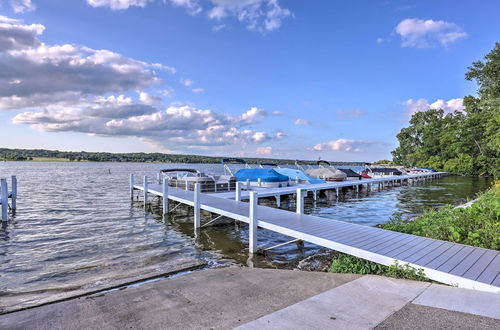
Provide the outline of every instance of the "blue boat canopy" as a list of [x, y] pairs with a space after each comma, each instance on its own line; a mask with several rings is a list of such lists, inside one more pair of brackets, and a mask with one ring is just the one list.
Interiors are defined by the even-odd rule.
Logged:
[[325, 181], [321, 179], [311, 177], [302, 171], [294, 169], [288, 168], [276, 168], [274, 170], [281, 174], [286, 176], [293, 180], [307, 181], [311, 184], [316, 184], [325, 183]]
[[243, 169], [239, 169], [234, 175], [238, 181], [243, 181], [250, 180], [250, 182], [257, 182], [260, 177], [262, 182], [288, 182], [288, 176], [280, 174], [273, 169], [263, 168], [245, 168]]

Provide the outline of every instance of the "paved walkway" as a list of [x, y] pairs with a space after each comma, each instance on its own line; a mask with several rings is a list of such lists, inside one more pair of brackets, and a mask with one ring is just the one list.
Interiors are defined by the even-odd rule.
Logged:
[[0, 316], [0, 329], [205, 329], [229, 329], [237, 327], [241, 329], [351, 329], [416, 329], [420, 328], [461, 329], [498, 329], [500, 325], [500, 295], [427, 283], [391, 279], [383, 277], [265, 269], [231, 267], [199, 271], [184, 275], [150, 282], [104, 293], [52, 304]]

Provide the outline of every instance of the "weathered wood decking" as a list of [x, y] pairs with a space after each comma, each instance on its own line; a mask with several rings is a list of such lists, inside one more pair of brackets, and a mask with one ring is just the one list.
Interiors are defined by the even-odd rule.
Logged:
[[[422, 268], [429, 278], [439, 282], [462, 287], [500, 293], [500, 252], [401, 233], [329, 219], [262, 206], [257, 206], [255, 210], [258, 227], [269, 230], [368, 260], [389, 266], [397, 262], [403, 265], [407, 263], [416, 268]], [[199, 208], [217, 214], [248, 223], [250, 222], [250, 204], [238, 201], [207, 194], [199, 194]], [[196, 207], [194, 192], [168, 187], [168, 199]], [[149, 184], [146, 189], [148, 193], [163, 197], [163, 186], [156, 184]], [[133, 185], [133, 189], [144, 190], [144, 185]]]

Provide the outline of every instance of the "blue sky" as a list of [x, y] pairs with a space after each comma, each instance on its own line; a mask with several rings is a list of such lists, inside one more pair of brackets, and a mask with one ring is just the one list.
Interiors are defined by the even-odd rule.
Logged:
[[312, 159], [319, 158], [341, 161], [372, 161], [389, 157], [397, 142], [394, 135], [407, 124], [412, 112], [442, 107], [448, 112], [461, 109], [461, 97], [475, 92], [475, 84], [464, 80], [465, 69], [474, 61], [480, 59], [499, 41], [500, 21], [497, 16], [500, 9], [498, 1], [390, 1], [209, 0], [5, 0], [0, 2], [0, 127], [3, 147], [122, 152], [138, 151]]

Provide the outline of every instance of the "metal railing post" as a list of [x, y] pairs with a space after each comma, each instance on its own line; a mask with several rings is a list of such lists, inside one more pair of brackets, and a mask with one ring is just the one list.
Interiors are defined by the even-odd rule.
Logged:
[[201, 227], [201, 223], [200, 204], [200, 184], [195, 182], [194, 187], [194, 228], [195, 230]]
[[257, 215], [257, 201], [258, 197], [257, 192], [251, 190], [250, 194], [249, 205], [249, 253], [253, 253], [257, 252], [257, 226], [258, 222]]
[[297, 188], [296, 191], [296, 213], [301, 214], [305, 213], [304, 212], [304, 203], [305, 193], [307, 193], [307, 190], [299, 188]]
[[146, 209], [148, 198], [148, 178], [149, 177], [145, 176], [143, 178], [144, 199], [144, 206]]
[[169, 212], [168, 193], [168, 178], [163, 178], [162, 194], [163, 194], [162, 206], [163, 210], [163, 216], [165, 216]]
[[1, 217], [2, 221], [8, 221], [8, 190], [7, 181], [5, 178], [1, 178], [0, 181], [0, 187], [1, 207]]
[[11, 191], [11, 206], [13, 211], [15, 211], [17, 207], [17, 178], [16, 176], [12, 176], [11, 179], [12, 190]]
[[241, 201], [241, 184], [240, 182], [236, 182], [235, 199], [237, 201]]
[[133, 200], [134, 186], [134, 174], [130, 174], [130, 196], [131, 200]]

